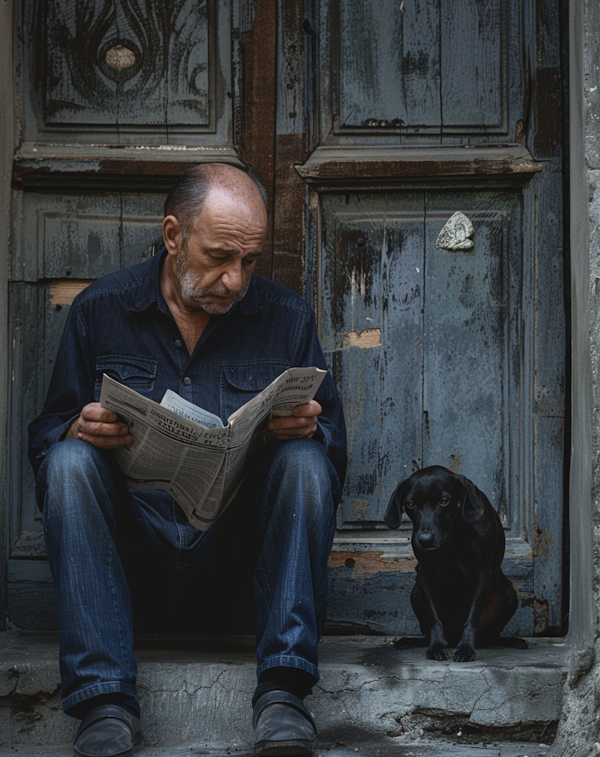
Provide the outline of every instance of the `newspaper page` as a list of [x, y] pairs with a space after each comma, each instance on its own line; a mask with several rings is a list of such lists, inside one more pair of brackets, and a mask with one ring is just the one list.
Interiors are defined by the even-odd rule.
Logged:
[[314, 396], [327, 372], [317, 368], [293, 368], [286, 371], [260, 393], [230, 416], [224, 427], [218, 417], [188, 402], [169, 390], [160, 405], [104, 374], [100, 400], [102, 406], [116, 413], [129, 427], [133, 437], [133, 444], [114, 451], [118, 463], [125, 474], [129, 488], [166, 490], [184, 510], [191, 524], [200, 530], [207, 530], [232, 500], [242, 480], [246, 461], [263, 441], [263, 431], [271, 415], [290, 415], [294, 406], [309, 401]]

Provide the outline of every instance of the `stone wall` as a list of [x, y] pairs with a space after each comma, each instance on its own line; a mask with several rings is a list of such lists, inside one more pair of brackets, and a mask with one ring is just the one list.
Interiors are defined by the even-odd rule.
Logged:
[[600, 690], [600, 645], [598, 641], [600, 598], [600, 393], [600, 39], [600, 6], [596, 0], [570, 1], [569, 50], [570, 259], [571, 269], [572, 359], [572, 438], [570, 484], [570, 530], [571, 598], [569, 636], [571, 651], [570, 672], [565, 690], [563, 714], [552, 755], [583, 757], [600, 754], [599, 702]]

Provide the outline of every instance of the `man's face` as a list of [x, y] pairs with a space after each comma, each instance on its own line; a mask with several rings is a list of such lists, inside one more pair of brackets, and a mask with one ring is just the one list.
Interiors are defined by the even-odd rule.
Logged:
[[266, 234], [267, 222], [264, 205], [237, 200], [228, 193], [217, 190], [210, 192], [201, 209], [187, 243], [183, 243], [175, 261], [175, 273], [179, 283], [181, 299], [187, 308], [201, 309], [210, 314], [224, 314], [242, 299], [250, 283], [250, 277], [263, 246]]

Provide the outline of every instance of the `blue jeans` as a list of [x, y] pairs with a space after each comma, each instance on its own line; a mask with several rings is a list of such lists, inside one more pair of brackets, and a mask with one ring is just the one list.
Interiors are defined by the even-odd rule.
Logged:
[[254, 616], [258, 674], [274, 666], [298, 667], [318, 678], [318, 644], [326, 614], [327, 592], [326, 566], [335, 527], [335, 508], [340, 496], [340, 481], [321, 444], [314, 440], [302, 440], [266, 443], [235, 501], [208, 532], [200, 532], [190, 526], [178, 506], [164, 492], [129, 492], [110, 454], [79, 440], [60, 441], [50, 448], [37, 476], [37, 495], [43, 503], [44, 531], [49, 563], [58, 592], [60, 619], [60, 661], [64, 710], [92, 697], [118, 692], [135, 697], [136, 667], [133, 630], [216, 632], [231, 629], [231, 620]]

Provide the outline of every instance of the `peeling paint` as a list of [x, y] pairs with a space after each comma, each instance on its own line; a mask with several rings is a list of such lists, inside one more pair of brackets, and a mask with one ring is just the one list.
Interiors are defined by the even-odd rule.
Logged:
[[369, 577], [382, 572], [410, 572], [416, 570], [417, 560], [412, 554], [402, 559], [390, 556], [381, 551], [375, 552], [331, 552], [327, 566], [331, 569], [351, 569], [353, 578]]
[[88, 286], [93, 282], [93, 280], [81, 279], [62, 279], [51, 281], [49, 285], [49, 294], [51, 305], [60, 306], [64, 306], [71, 305], [75, 297]]
[[342, 335], [343, 341], [342, 348], [353, 347], [368, 348], [381, 346], [381, 329], [377, 328], [370, 329], [366, 329], [359, 332], [351, 331]]
[[554, 537], [552, 531], [548, 529], [544, 531], [540, 527], [537, 521], [534, 523], [533, 534], [533, 542], [532, 546], [533, 550], [533, 555], [536, 557], [551, 557], [551, 545], [554, 541]]

